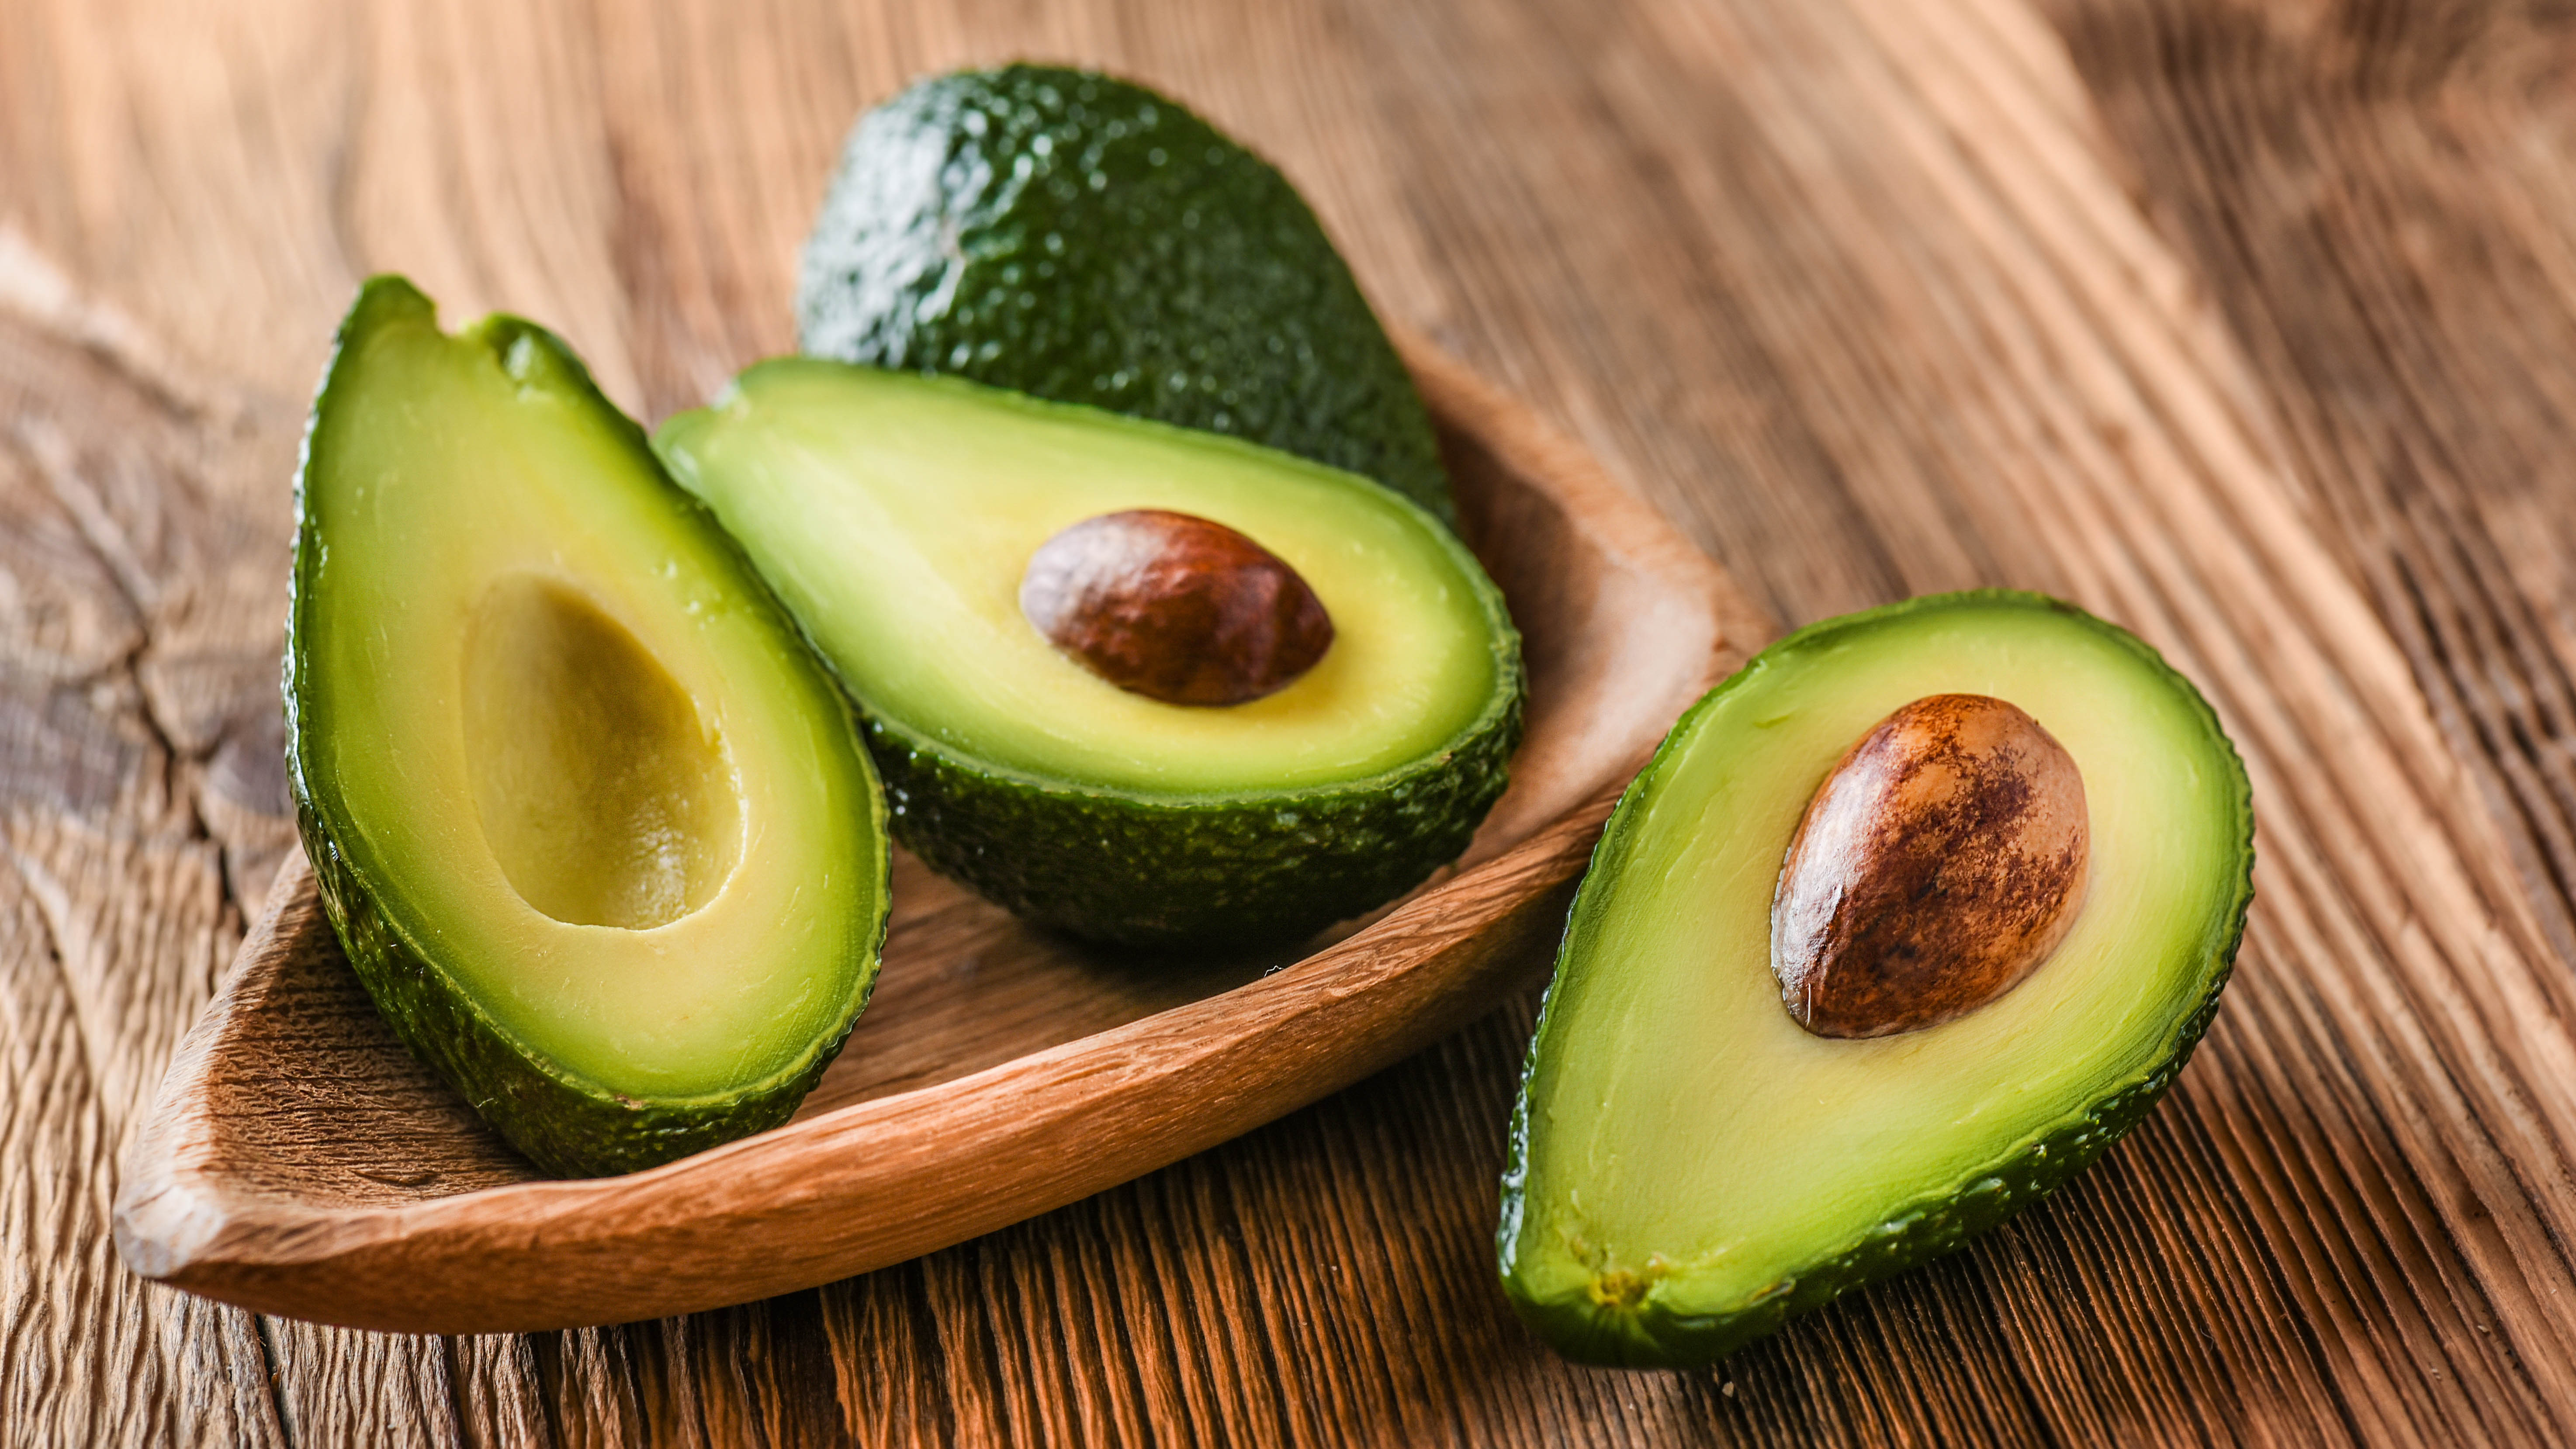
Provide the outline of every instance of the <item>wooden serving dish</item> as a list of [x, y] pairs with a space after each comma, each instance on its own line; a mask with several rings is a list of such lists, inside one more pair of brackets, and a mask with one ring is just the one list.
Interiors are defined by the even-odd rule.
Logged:
[[113, 1223], [119, 1251], [136, 1273], [261, 1311], [368, 1328], [455, 1333], [532, 1330], [657, 1317], [764, 1297], [892, 1264], [1052, 1209], [1219, 1143], [1375, 1072], [1484, 1012], [1545, 969], [1571, 892], [1610, 806], [1679, 712], [1768, 638], [1769, 625], [1713, 564], [1529, 413], [1423, 344], [1403, 346], [1441, 431], [1469, 541], [1503, 589], [1524, 635], [1531, 685], [1528, 733], [1509, 788], [1458, 868], [1367, 923], [1296, 951], [1187, 965], [1133, 961], [1034, 932], [897, 851], [893, 921], [877, 996], [820, 1086], [787, 1126], [639, 1174], [595, 1180], [543, 1180], [395, 1041], [341, 957], [300, 856], [286, 865], [217, 998], [183, 1044], [125, 1169]]

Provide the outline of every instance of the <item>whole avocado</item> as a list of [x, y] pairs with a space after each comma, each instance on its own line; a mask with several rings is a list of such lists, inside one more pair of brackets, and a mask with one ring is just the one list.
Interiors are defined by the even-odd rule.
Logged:
[[803, 257], [798, 302], [801, 347], [808, 355], [934, 373], [1243, 438], [1363, 475], [1405, 495], [1454, 528], [1455, 516], [1431, 423], [1406, 369], [1313, 213], [1280, 172], [1175, 102], [1130, 82], [1066, 68], [1019, 65], [927, 79], [866, 114], [854, 130]]

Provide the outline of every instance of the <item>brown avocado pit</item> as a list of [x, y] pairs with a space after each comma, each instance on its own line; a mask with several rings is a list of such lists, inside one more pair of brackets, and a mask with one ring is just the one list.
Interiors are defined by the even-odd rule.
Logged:
[[1866, 1038], [1919, 1030], [1958, 1018], [2002, 996], [2047, 960], [2080, 911], [2089, 858], [2089, 822], [2081, 774], [2063, 747], [2028, 714], [2008, 702], [1980, 695], [1944, 694], [1916, 699], [1882, 720], [1845, 754], [1812, 797], [1784, 860], [1772, 907], [1772, 964], [1787, 1010], [1808, 1032], [1828, 1038]]
[[1062, 530], [1034, 551], [1023, 577], [1018, 598], [1023, 615], [1063, 653], [1120, 689], [1178, 705], [1219, 706], [1250, 702], [1282, 689], [1312, 668], [1330, 648], [1335, 630], [1321, 601], [1294, 568], [1239, 531], [1204, 518], [1168, 510], [1136, 509], [1094, 516]]

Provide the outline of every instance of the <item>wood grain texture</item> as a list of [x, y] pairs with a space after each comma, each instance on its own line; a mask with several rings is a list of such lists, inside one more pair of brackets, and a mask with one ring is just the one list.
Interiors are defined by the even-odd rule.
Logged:
[[112, 1228], [122, 1262], [149, 1278], [263, 1311], [359, 1327], [471, 1333], [614, 1323], [739, 1303], [903, 1262], [1115, 1186], [1247, 1131], [1392, 1064], [1543, 978], [1570, 897], [1614, 802], [1680, 712], [1767, 643], [1773, 629], [1714, 565], [1522, 408], [1417, 343], [1406, 348], [1446, 457], [1462, 535], [1502, 588], [1520, 632], [1528, 695], [1510, 782], [1459, 861], [1399, 901], [1299, 947], [1185, 963], [1054, 939], [899, 857], [881, 995], [790, 1124], [646, 1172], [584, 1181], [545, 1181], [396, 1041], [341, 955], [304, 856], [290, 854], [217, 997], [180, 1047], [124, 1168]]
[[[29, 1442], [2561, 1443], [2576, 1436], [2576, 1049], [2571, 1049], [2576, 487], [2557, 466], [2576, 388], [2567, 15], [2542, 5], [2295, 0], [1652, 0], [1242, 4], [749, 0], [657, 6], [7, 0], [0, 9], [0, 1060], [0, 1437]], [[1122, 1189], [902, 1267], [738, 1310], [532, 1339], [408, 1339], [269, 1322], [136, 1286], [104, 1248], [113, 1162], [283, 845], [270, 710], [293, 416], [355, 279], [398, 265], [459, 314], [504, 305], [558, 324], [622, 403], [658, 416], [788, 341], [792, 256], [849, 117], [921, 69], [1022, 54], [1099, 61], [1177, 91], [1276, 159], [1305, 188], [1380, 304], [1566, 426], [1793, 623], [1911, 592], [1989, 582], [2055, 589], [2140, 630], [2208, 689], [2252, 765], [2262, 829], [2254, 926], [2225, 1010], [2171, 1102], [2067, 1193], [1967, 1252], [1853, 1298], [1706, 1374], [1592, 1374], [1548, 1360], [1498, 1306], [1485, 1241], [1526, 1000], [1318, 1106]]]

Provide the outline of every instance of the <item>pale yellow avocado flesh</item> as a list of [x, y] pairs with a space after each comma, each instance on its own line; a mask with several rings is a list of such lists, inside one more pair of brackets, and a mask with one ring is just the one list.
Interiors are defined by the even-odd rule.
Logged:
[[579, 592], [537, 575], [518, 575], [493, 584], [475, 611], [464, 650], [463, 698], [466, 762], [485, 839], [509, 882], [532, 907], [562, 923], [645, 930], [670, 924], [706, 906], [728, 881], [745, 835], [736, 781], [722, 741], [658, 660]]
[[[340, 847], [378, 890], [379, 904], [495, 1026], [538, 1058], [610, 1092], [673, 1102], [723, 1094], [792, 1066], [845, 1026], [857, 971], [872, 968], [882, 857], [874, 800], [840, 700], [731, 551], [602, 408], [573, 406], [540, 373], [559, 364], [524, 341], [507, 356], [439, 334], [425, 312], [417, 325], [387, 324], [355, 344], [397, 353], [342, 361], [341, 372], [389, 382], [334, 399], [333, 496], [321, 502], [325, 546], [303, 615], [304, 709], [328, 725], [303, 731], [306, 771], [333, 784], [346, 808]], [[604, 468], [643, 473], [598, 487]]]
[[[1371, 776], [1440, 750], [1483, 716], [1496, 689], [1496, 653], [1468, 554], [1428, 516], [1359, 478], [1213, 436], [1136, 423], [1104, 431], [1091, 415], [950, 382], [786, 358], [757, 365], [709, 409], [672, 419], [656, 437], [676, 476], [706, 498], [869, 710], [989, 766], [1042, 778], [1181, 796], [1268, 793]], [[1030, 555], [1053, 534], [1088, 517], [1133, 508], [1166, 508], [1211, 519], [1242, 532], [1295, 567], [1323, 603], [1337, 632], [1322, 662], [1287, 688], [1255, 702], [1218, 709], [1171, 705], [1114, 687], [1060, 653], [1020, 615], [1017, 592]]]
[[[2177, 1024], [2223, 975], [2243, 906], [2243, 779], [2197, 697], [2144, 651], [2072, 613], [2033, 607], [2025, 597], [1985, 607], [1952, 604], [1822, 638], [1787, 664], [1767, 658], [1688, 717], [1622, 810], [1579, 902], [1525, 1092], [1527, 1172], [1505, 1227], [1505, 1272], [1523, 1303], [1585, 1303], [1636, 1295], [1664, 1322], [1743, 1312], [1761, 1295], [1849, 1249], [1901, 1208], [1960, 1192], [2015, 1149], [2169, 1056]], [[2091, 823], [2090, 891], [2064, 944], [2022, 986], [1972, 1014], [1931, 1029], [1863, 1041], [1810, 1036], [1783, 1010], [1769, 960], [1769, 911], [1782, 860], [1809, 798], [1848, 746], [1898, 707], [1932, 693], [1987, 694], [2021, 706], [2064, 745], [2082, 772]]]

